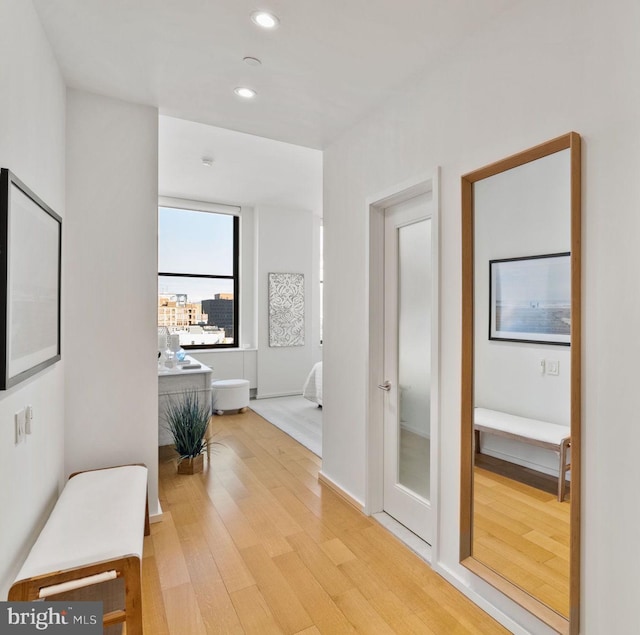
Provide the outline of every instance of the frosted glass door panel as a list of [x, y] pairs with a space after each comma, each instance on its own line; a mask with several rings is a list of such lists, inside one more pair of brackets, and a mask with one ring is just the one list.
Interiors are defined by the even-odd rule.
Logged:
[[430, 460], [431, 306], [432, 274], [431, 267], [431, 220], [427, 219], [398, 228], [398, 389], [399, 413], [398, 482], [427, 500], [430, 496]]

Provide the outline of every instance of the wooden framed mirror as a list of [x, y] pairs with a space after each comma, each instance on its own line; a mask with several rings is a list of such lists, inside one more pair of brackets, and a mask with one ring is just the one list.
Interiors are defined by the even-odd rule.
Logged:
[[461, 563], [558, 632], [570, 634], [579, 633], [580, 570], [581, 291], [581, 142], [579, 134], [572, 132], [462, 176], [462, 384], [461, 407]]

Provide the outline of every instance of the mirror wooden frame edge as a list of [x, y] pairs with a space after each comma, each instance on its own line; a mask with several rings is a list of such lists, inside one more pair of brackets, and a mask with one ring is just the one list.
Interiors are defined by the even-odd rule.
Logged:
[[[581, 328], [581, 271], [581, 248], [582, 240], [581, 217], [581, 136], [573, 131], [461, 176], [462, 240], [461, 403], [460, 564], [493, 586], [562, 635], [577, 635], [579, 631], [580, 609], [581, 545], [580, 522], [581, 480], [581, 351], [582, 347]], [[473, 483], [473, 372], [474, 368], [473, 349], [474, 291], [473, 287], [474, 269], [474, 235], [473, 184], [477, 181], [566, 149], [570, 149], [571, 209], [571, 282], [572, 321], [571, 330], [571, 438], [570, 559], [569, 618], [560, 615], [473, 557], [472, 550]]]

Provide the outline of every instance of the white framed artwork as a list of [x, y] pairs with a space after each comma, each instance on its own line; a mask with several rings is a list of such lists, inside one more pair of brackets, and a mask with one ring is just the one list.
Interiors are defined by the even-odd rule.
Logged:
[[304, 292], [304, 274], [294, 273], [269, 273], [269, 347], [282, 347], [305, 346], [305, 332], [304, 311], [305, 307]]

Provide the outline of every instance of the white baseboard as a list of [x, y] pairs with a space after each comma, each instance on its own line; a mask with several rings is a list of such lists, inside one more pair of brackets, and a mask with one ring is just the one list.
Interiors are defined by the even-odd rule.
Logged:
[[432, 558], [432, 547], [430, 545], [385, 512], [376, 512], [371, 516], [408, 547], [412, 551], [428, 564], [431, 564]]
[[348, 503], [364, 514], [364, 504], [346, 491], [334, 481], [321, 471], [318, 474], [318, 481], [328, 487]]
[[149, 516], [149, 523], [152, 524], [161, 522], [163, 519], [164, 514], [161, 507], [160, 501], [158, 499], [157, 506], [158, 512]]
[[299, 390], [295, 392], [274, 393], [272, 394], [256, 394], [255, 399], [263, 399], [281, 397], [303, 395]]
[[431, 562], [433, 570], [450, 583], [474, 603], [510, 631], [514, 635], [531, 635], [530, 631], [526, 630], [511, 618], [472, 588], [464, 580], [459, 577], [450, 569], [439, 562]]

